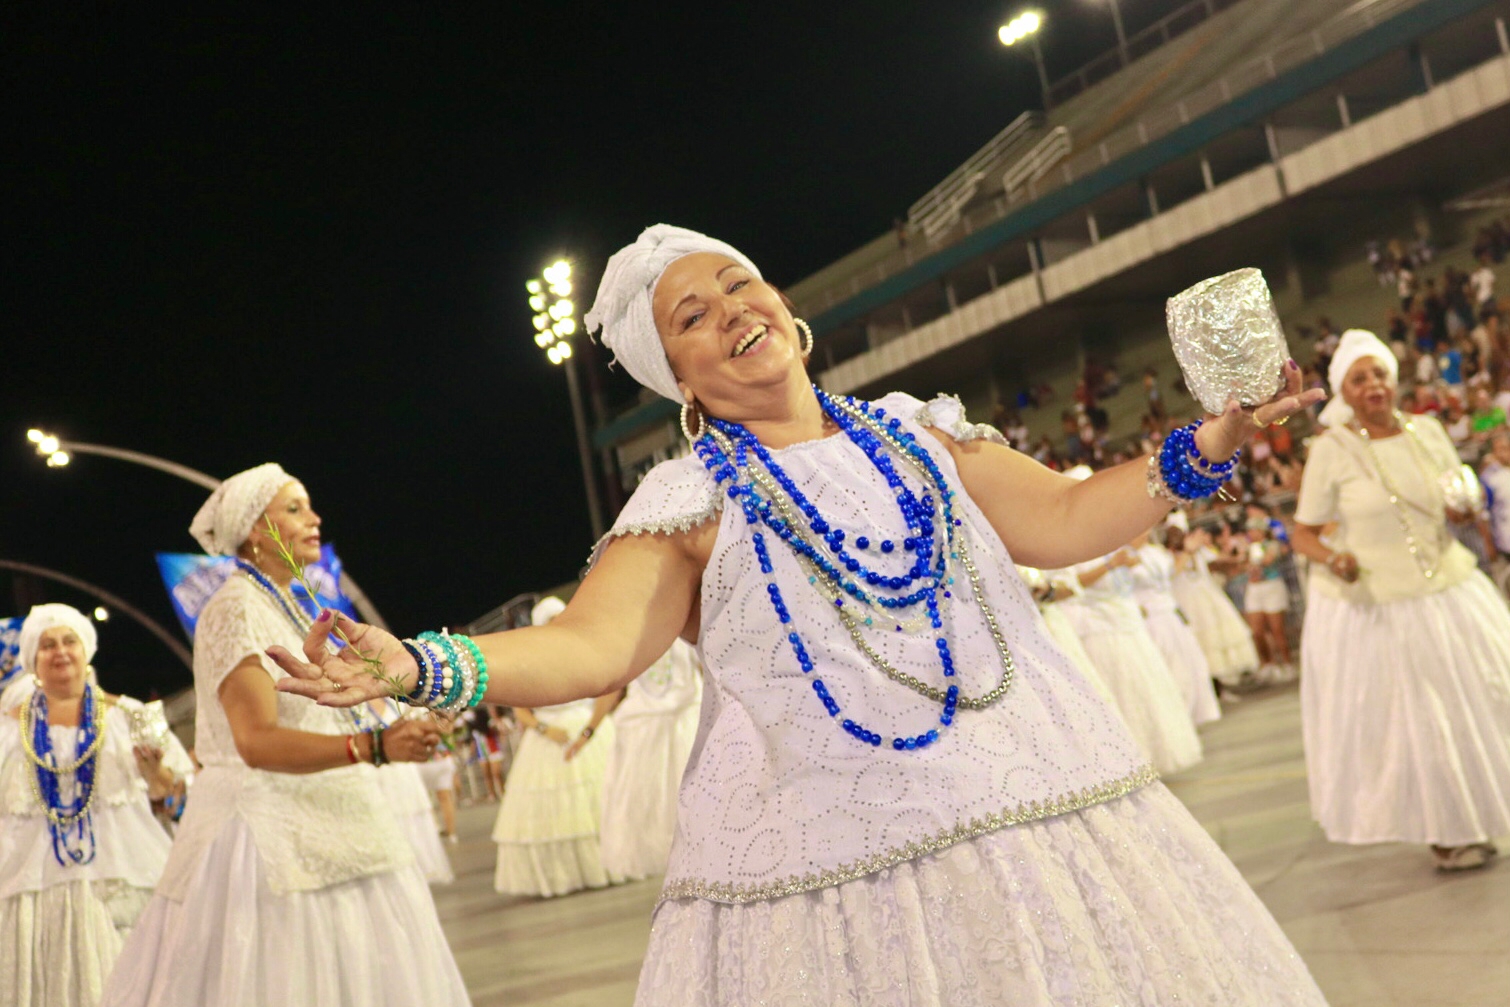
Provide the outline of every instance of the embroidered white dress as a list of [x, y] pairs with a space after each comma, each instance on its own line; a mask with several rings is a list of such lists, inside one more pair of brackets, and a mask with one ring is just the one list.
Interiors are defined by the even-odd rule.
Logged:
[[1199, 641], [1180, 610], [1172, 588], [1175, 566], [1174, 556], [1164, 547], [1150, 542], [1137, 550], [1139, 563], [1130, 569], [1135, 598], [1142, 610], [1150, 634], [1163, 655], [1186, 702], [1193, 723], [1200, 725], [1219, 719], [1222, 711], [1214, 689], [1211, 669]]
[[1219, 554], [1212, 547], [1204, 546], [1198, 551], [1188, 554], [1188, 566], [1174, 574], [1171, 585], [1174, 595], [1198, 640], [1214, 677], [1226, 685], [1238, 685], [1245, 673], [1256, 673], [1259, 667], [1259, 657], [1248, 625], [1224, 589], [1210, 572], [1209, 559]]
[[[470, 1002], [438, 921], [431, 895], [368, 763], [301, 775], [252, 769], [241, 760], [217, 691], [222, 681], [245, 657], [255, 655], [275, 682], [285, 674], [262, 654], [273, 643], [299, 653], [303, 638], [270, 599], [243, 574], [230, 577], [205, 606], [196, 628], [194, 667], [197, 698], [196, 753], [202, 765], [161, 881], [116, 964], [102, 1001], [108, 1007], [262, 1007], [273, 1004], [460, 1005]], [[345, 713], [279, 692], [276, 705], [280, 727], [341, 736], [354, 730]]]
[[[601, 721], [594, 736], [570, 762], [563, 757], [567, 748], [535, 730], [523, 732], [510, 769], [491, 838], [498, 844], [493, 887], [501, 894], [551, 897], [622, 882], [626, 879], [605, 869], [600, 848], [602, 794], [607, 758], [616, 738], [612, 716]], [[543, 724], [561, 728], [574, 740], [590, 720], [595, 700], [587, 699], [533, 710]]]
[[601, 828], [601, 854], [605, 871], [632, 880], [665, 872], [675, 827], [677, 793], [697, 732], [701, 692], [701, 672], [694, 649], [678, 639], [666, 654], [630, 684], [624, 699], [613, 713], [616, 737], [608, 759], [604, 783]]
[[[92, 816], [96, 853], [89, 864], [58, 863], [48, 823], [31, 787], [35, 771], [24, 752], [18, 720], [0, 716], [0, 1004], [34, 1007], [92, 1007], [99, 1002], [103, 987], [128, 932], [147, 902], [167, 860], [171, 839], [152, 814], [146, 781], [140, 775], [132, 753], [131, 714], [141, 708], [140, 702], [122, 696], [104, 714], [104, 739], [98, 756]], [[80, 729], [55, 725], [48, 729], [54, 753], [63, 763], [77, 758]], [[193, 766], [175, 737], [164, 752], [164, 763], [178, 775], [187, 777]], [[64, 799], [71, 800], [72, 776], [63, 776]]]
[[[1133, 594], [1132, 578], [1127, 567], [1116, 567], [1085, 588], [1081, 596], [1061, 603], [1077, 634], [1110, 691], [1127, 728], [1161, 773], [1174, 773], [1194, 765], [1202, 758], [1203, 750], [1189, 714], [1189, 708], [1170, 668], [1151, 634]], [[1101, 567], [1105, 560], [1095, 560], [1077, 566], [1077, 573]]]
[[[706, 675], [699, 734], [679, 795], [677, 832], [638, 991], [638, 1005], [995, 1005], [1219, 1003], [1225, 1005], [1320, 1005], [1323, 999], [1276, 924], [1202, 828], [1160, 784], [1117, 717], [1051, 638], [1003, 546], [975, 504], [961, 491], [954, 500], [961, 538], [974, 558], [986, 604], [1010, 649], [1017, 671], [1003, 699], [981, 712], [962, 708], [936, 744], [911, 752], [866, 745], [845, 733], [816, 697], [773, 610], [742, 510], [729, 507], [699, 461], [664, 462], [648, 475], [609, 535], [652, 534], [718, 519], [717, 537], [701, 583], [699, 648]], [[889, 737], [939, 727], [939, 707], [873, 669], [826, 601], [810, 590], [791, 551], [774, 541], [769, 554], [796, 630], [842, 713]], [[906, 534], [892, 491], [857, 447], [842, 435], [771, 452], [802, 492], [850, 534], [901, 540]], [[1003, 665], [967, 577], [957, 576], [943, 614], [963, 695], [977, 696], [1000, 684]], [[878, 402], [925, 446], [933, 442], [920, 423], [966, 439], [987, 434], [965, 424], [956, 400], [919, 401], [894, 394]], [[901, 673], [941, 682], [933, 634], [879, 628], [862, 637]], [[948, 454], [935, 446], [931, 453], [952, 486], [959, 481]]]
[[1449, 532], [1436, 473], [1458, 463], [1450, 439], [1437, 421], [1419, 415], [1413, 420], [1424, 444], [1413, 444], [1408, 432], [1373, 442], [1373, 448], [1405, 507], [1421, 554], [1435, 575], [1428, 579], [1410, 552], [1400, 520], [1363, 441], [1349, 429], [1330, 429], [1313, 443], [1297, 505], [1296, 520], [1309, 526], [1339, 522], [1331, 544], [1358, 557], [1361, 577], [1346, 585], [1319, 563], [1312, 563], [1302, 640], [1302, 715], [1312, 812], [1332, 841], [1349, 843], [1408, 842], [1456, 846], [1510, 834], [1510, 610], [1472, 556]]

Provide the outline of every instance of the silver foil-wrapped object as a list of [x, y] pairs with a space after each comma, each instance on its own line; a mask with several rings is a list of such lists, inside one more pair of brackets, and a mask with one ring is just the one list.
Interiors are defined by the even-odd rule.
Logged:
[[1283, 369], [1290, 352], [1268, 288], [1259, 269], [1249, 267], [1206, 279], [1169, 299], [1165, 311], [1172, 346], [1190, 392], [1208, 413], [1220, 414], [1233, 397], [1243, 406], [1255, 406], [1271, 400], [1283, 384]]
[[1468, 515], [1477, 515], [1484, 510], [1486, 501], [1482, 486], [1473, 468], [1466, 463], [1446, 470], [1439, 477], [1439, 484], [1442, 490], [1444, 503], [1449, 510]]
[[162, 700], [155, 700], [144, 704], [141, 710], [133, 713], [131, 720], [131, 737], [134, 745], [163, 750], [166, 746], [170, 729]]

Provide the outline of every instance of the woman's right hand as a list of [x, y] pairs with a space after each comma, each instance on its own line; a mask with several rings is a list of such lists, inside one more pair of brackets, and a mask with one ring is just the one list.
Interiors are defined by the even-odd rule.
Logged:
[[389, 761], [400, 762], [426, 762], [431, 758], [440, 739], [440, 732], [433, 720], [404, 719], [385, 729], [382, 740], [384, 753]]
[[1342, 552], [1334, 552], [1328, 559], [1326, 563], [1328, 570], [1345, 582], [1350, 583], [1357, 582], [1359, 575], [1359, 568], [1357, 558], [1350, 553]]
[[[304, 661], [280, 646], [268, 647], [267, 654], [291, 677], [278, 681], [277, 690], [312, 698], [324, 706], [351, 707], [371, 700], [393, 696], [395, 683], [406, 693], [414, 688], [419, 671], [413, 659], [397, 638], [385, 631], [356, 621], [327, 608], [314, 623], [304, 643]], [[349, 645], [334, 650], [325, 642], [333, 634]], [[380, 661], [381, 677], [375, 671], [368, 658]]]

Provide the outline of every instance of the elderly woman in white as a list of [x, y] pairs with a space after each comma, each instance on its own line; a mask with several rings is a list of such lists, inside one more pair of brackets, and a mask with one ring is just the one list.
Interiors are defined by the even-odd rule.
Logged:
[[20, 629], [20, 658], [24, 676], [7, 689], [0, 724], [0, 1003], [41, 1007], [93, 1007], [129, 930], [157, 882], [168, 856], [170, 839], [151, 813], [150, 801], [164, 796], [193, 769], [186, 753], [171, 735], [162, 748], [134, 743], [133, 718], [142, 715], [141, 702], [102, 691], [90, 666], [98, 648], [95, 628], [83, 614], [64, 604], [35, 606]]
[[315, 625], [289, 590], [293, 574], [280, 555], [280, 542], [299, 564], [319, 559], [322, 524], [303, 485], [274, 463], [235, 475], [210, 495], [189, 529], [208, 554], [235, 556], [237, 569], [206, 603], [195, 628], [194, 659], [197, 717], [196, 755], [202, 766], [161, 881], [110, 977], [103, 1002], [110, 1007], [218, 1007], [282, 1004], [456, 1007], [469, 1003], [423, 876], [377, 781], [374, 764], [426, 761], [440, 737], [431, 721], [401, 720], [385, 729], [366, 710], [338, 711], [274, 690], [281, 673], [263, 654], [268, 646], [300, 642]]
[[1294, 547], [1313, 561], [1302, 642], [1302, 711], [1313, 814], [1334, 843], [1430, 843], [1439, 870], [1481, 868], [1496, 854], [1493, 838], [1510, 833], [1510, 611], [1471, 553], [1452, 536], [1446, 522], [1467, 516], [1453, 513], [1442, 488], [1461, 463], [1441, 424], [1429, 416], [1404, 416], [1397, 409], [1397, 361], [1390, 349], [1370, 332], [1349, 329], [1332, 360], [1328, 376], [1335, 397], [1320, 417], [1327, 429], [1311, 448], [1295, 513]]
[[[1324, 1000], [1282, 933], [1207, 834], [1161, 785], [1113, 712], [1050, 637], [1012, 561], [1056, 570], [1106, 553], [1167, 514], [1170, 500], [1147, 489], [1171, 459], [1135, 462], [1074, 483], [1000, 444], [998, 432], [967, 423], [957, 400], [890, 395], [868, 403], [825, 396], [806, 375], [807, 331], [749, 259], [728, 245], [683, 229], [657, 225], [611, 259], [589, 319], [633, 376], [684, 405], [696, 453], [652, 470], [621, 514], [568, 608], [550, 624], [477, 639], [491, 676], [483, 692], [490, 702], [537, 707], [608, 693], [632, 681], [680, 636], [697, 641], [706, 679], [698, 739], [681, 787], [675, 841], [638, 988], [638, 1004], [1049, 1004], [1176, 1003], [1314, 1007]], [[382, 690], [355, 655], [327, 655], [312, 640], [303, 653], [274, 652], [290, 675], [279, 687], [347, 705]], [[413, 655], [381, 630], [342, 621], [363, 651], [391, 656], [384, 668], [413, 690], [450, 668]], [[1204, 458], [1227, 459], [1256, 427], [1235, 404], [1196, 435]], [[1261, 422], [1288, 415], [1308, 403], [1291, 364], [1282, 396], [1256, 410]]]

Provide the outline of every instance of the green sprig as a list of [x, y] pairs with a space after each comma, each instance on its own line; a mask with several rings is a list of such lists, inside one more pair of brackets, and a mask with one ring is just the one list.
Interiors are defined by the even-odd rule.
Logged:
[[[381, 658], [364, 653], [355, 646], [336, 622], [333, 626], [332, 632], [351, 652], [359, 657], [365, 666], [365, 672], [385, 685], [391, 697], [402, 698], [409, 692], [402, 680], [388, 673]], [[306, 567], [294, 554], [270, 516], [263, 516], [267, 534], [274, 544], [277, 555], [312, 602], [318, 604], [318, 596], [306, 575]]]

